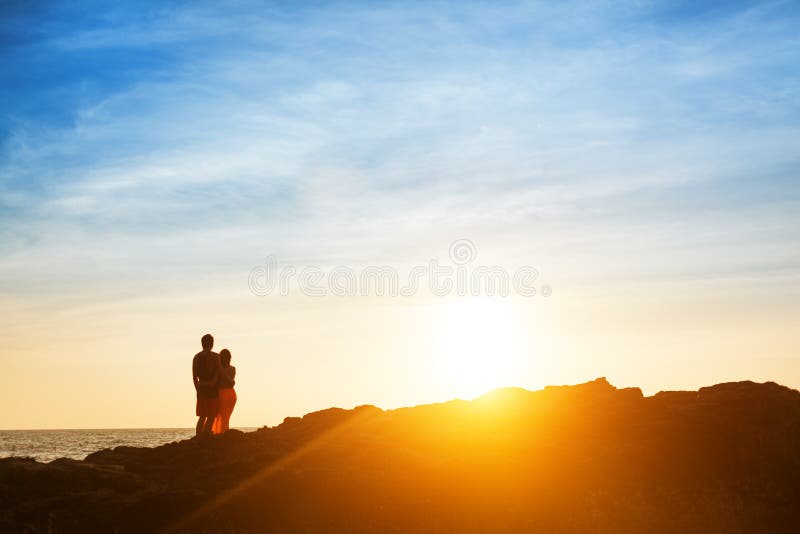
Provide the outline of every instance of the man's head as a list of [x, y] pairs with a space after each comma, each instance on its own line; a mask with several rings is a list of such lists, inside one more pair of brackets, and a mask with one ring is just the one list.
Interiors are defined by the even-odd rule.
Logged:
[[206, 350], [211, 350], [213, 347], [214, 341], [213, 336], [209, 334], [205, 334], [201, 339], [201, 344], [203, 349]]

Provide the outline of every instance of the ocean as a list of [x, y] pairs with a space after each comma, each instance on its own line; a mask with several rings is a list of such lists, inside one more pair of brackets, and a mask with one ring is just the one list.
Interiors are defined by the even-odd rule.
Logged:
[[[152, 447], [175, 441], [191, 438], [195, 432], [195, 428], [164, 428], [162, 429], [108, 429], [88, 430], [84, 429], [72, 430], [0, 430], [0, 458], [13, 456], [24, 457], [32, 457], [40, 461], [46, 462], [59, 458], [83, 459], [90, 453], [103, 449], [125, 445], [126, 446]], [[244, 431], [256, 430], [253, 428], [238, 428]]]

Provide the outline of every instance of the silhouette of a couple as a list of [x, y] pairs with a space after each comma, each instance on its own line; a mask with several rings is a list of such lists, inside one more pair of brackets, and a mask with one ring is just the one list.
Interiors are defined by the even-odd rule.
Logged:
[[194, 356], [192, 365], [193, 383], [197, 393], [196, 414], [198, 418], [196, 429], [196, 436], [225, 433], [229, 428], [229, 421], [237, 399], [236, 393], [234, 389], [236, 369], [230, 364], [231, 354], [228, 349], [221, 350], [219, 354], [212, 351], [214, 340], [210, 334], [206, 334], [200, 339], [203, 350]]

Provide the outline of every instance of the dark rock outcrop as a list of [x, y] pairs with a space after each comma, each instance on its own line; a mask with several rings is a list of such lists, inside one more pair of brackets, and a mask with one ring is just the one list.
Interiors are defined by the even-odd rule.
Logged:
[[45, 464], [22, 458], [0, 459], [0, 531], [19, 532], [355, 532], [800, 532], [800, 392], [772, 383], [738, 382], [707, 387], [695, 392], [664, 392], [645, 398], [638, 388], [616, 389], [603, 378], [589, 383], [530, 391], [514, 388], [498, 390], [471, 402], [459, 401], [386, 411], [367, 405], [351, 410], [331, 409], [286, 419], [281, 425], [248, 433], [233, 431], [215, 439], [182, 441], [155, 448], [120, 447], [93, 453], [83, 461], [59, 460]]

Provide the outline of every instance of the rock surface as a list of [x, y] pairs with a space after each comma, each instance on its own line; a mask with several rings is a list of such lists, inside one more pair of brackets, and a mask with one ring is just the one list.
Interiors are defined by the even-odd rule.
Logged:
[[23, 458], [0, 459], [0, 531], [5, 532], [364, 532], [433, 533], [460, 532], [800, 532], [800, 392], [772, 383], [740, 382], [644, 397], [637, 388], [616, 389], [603, 378], [585, 384], [544, 388], [540, 391], [501, 389], [473, 401], [459, 401], [386, 411], [367, 405], [349, 411], [333, 408], [285, 420], [281, 425], [248, 433], [234, 431], [217, 438], [177, 442], [154, 448], [119, 447], [90, 454], [84, 461], [58, 460], [46, 464]]

